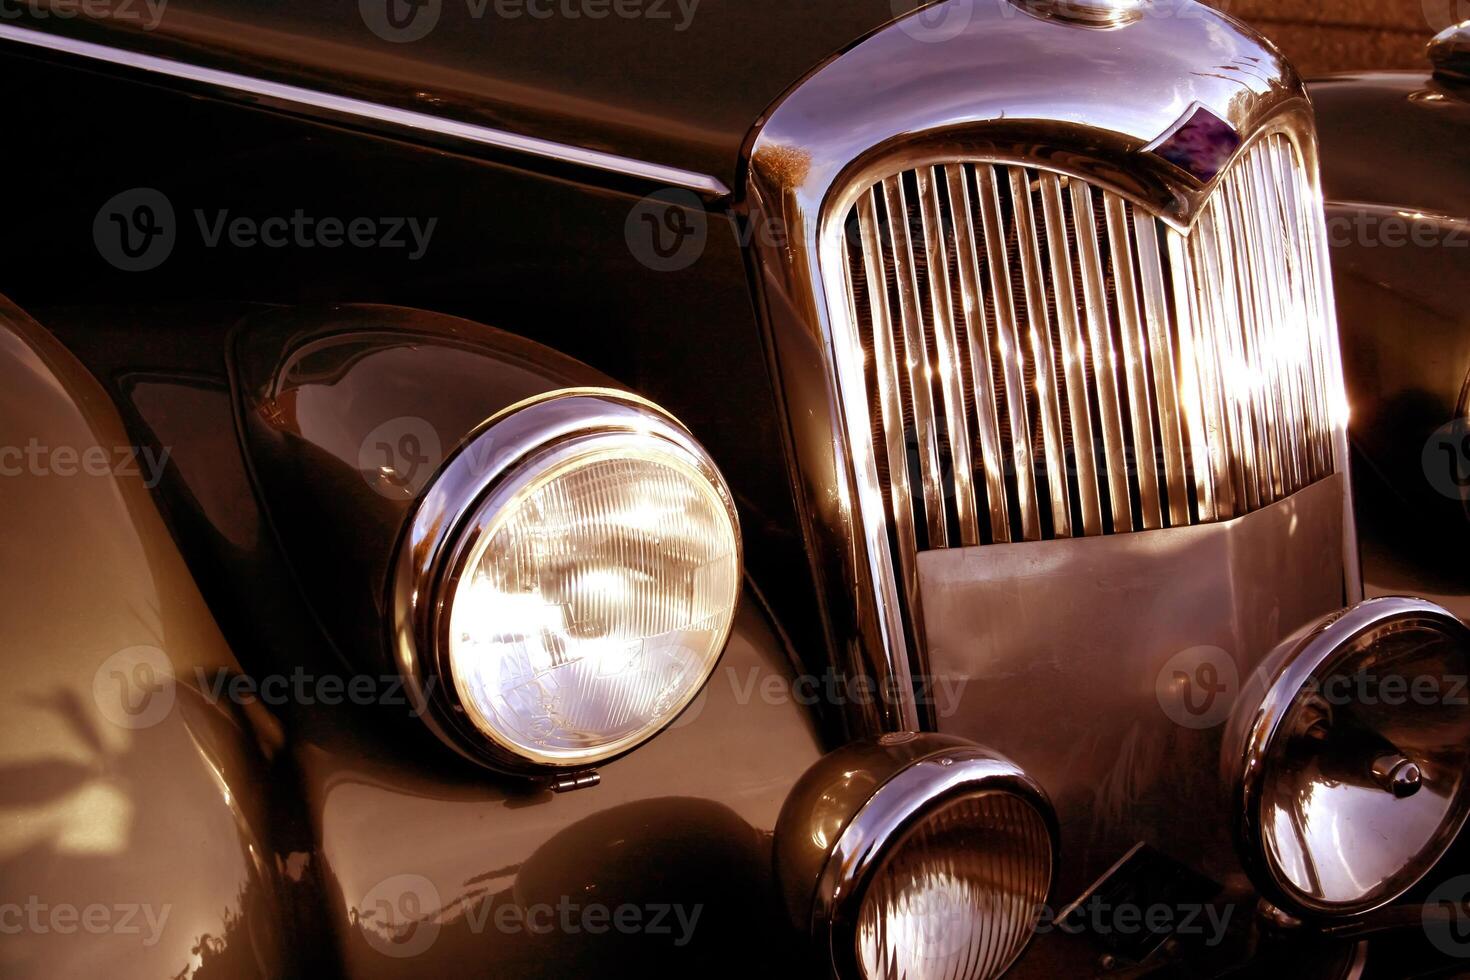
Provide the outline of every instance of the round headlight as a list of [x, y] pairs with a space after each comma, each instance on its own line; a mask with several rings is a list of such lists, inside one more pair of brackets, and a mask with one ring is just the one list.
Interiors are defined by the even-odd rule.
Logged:
[[835, 973], [843, 978], [981, 980], [1001, 975], [1027, 946], [1054, 881], [1056, 818], [1042, 791], [1012, 763], [978, 746], [945, 736], [902, 733], [854, 743], [824, 758], [798, 782], [782, 811], [776, 833], [777, 863], [789, 912], [798, 926], [808, 931]]
[[655, 734], [691, 701], [712, 671], [728, 635], [741, 583], [739, 528], [728, 490], [708, 456], [677, 422], [647, 402], [618, 392], [577, 390], [556, 393], [506, 411], [482, 428], [446, 466], [422, 499], [401, 552], [394, 600], [399, 609], [399, 664], [435, 706], [441, 732], [495, 762], [563, 768], [585, 766], [624, 752]]
[[1465, 767], [1470, 763], [1470, 630], [1444, 609], [1419, 599], [1371, 599], [1323, 622], [1288, 644], [1268, 669], [1277, 671], [1258, 710], [1251, 716], [1243, 757], [1241, 824], [1246, 861], [1266, 895], [1292, 912], [1320, 915], [1358, 915], [1394, 900], [1422, 879], [1446, 852], [1470, 814]]
[[862, 897], [855, 940], [858, 964], [864, 977], [954, 980], [1000, 976], [1028, 942], [1050, 882], [1051, 866], [1048, 832], [1042, 813], [1022, 798], [1009, 794], [980, 792], [949, 799], [924, 816], [893, 848], [868, 884]]

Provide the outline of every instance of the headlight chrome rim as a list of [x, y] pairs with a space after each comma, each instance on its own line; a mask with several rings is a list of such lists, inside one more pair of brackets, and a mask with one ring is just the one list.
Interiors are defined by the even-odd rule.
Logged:
[[448, 633], [455, 587], [499, 508], [492, 506], [498, 496], [533, 482], [549, 461], [577, 447], [654, 446], [682, 460], [701, 475], [724, 506], [733, 534], [737, 580], [743, 569], [743, 545], [733, 497], [713, 461], [683, 425], [659, 406], [632, 393], [602, 388], [556, 389], [509, 406], [477, 427], [434, 475], [416, 504], [398, 546], [389, 591], [390, 650], [412, 700], [433, 734], [461, 755], [503, 772], [532, 775], [574, 771], [601, 765], [639, 746], [662, 731], [695, 699], [707, 683], [732, 630], [734, 608], [715, 638], [709, 669], [660, 723], [632, 740], [621, 739], [608, 751], [593, 749], [570, 757], [528, 752], [474, 724], [451, 666]]
[[[1059, 849], [1059, 827], [1055, 812], [1042, 788], [1014, 763], [980, 746], [946, 746], [908, 761], [875, 789], [839, 834], [817, 881], [810, 918], [811, 936], [826, 952], [837, 976], [858, 978], [865, 976], [859, 963], [856, 944], [860, 919], [870, 885], [923, 822], [949, 805], [966, 797], [1005, 796], [1016, 798], [1036, 812], [1045, 828], [1047, 874], [1042, 903], [1050, 897], [1056, 883]], [[993, 975], [1004, 974], [1029, 946], [1029, 936]], [[884, 736], [894, 740], [905, 735]]]
[[1440, 631], [1470, 652], [1470, 627], [1435, 603], [1411, 597], [1383, 597], [1368, 600], [1329, 616], [1286, 645], [1284, 663], [1277, 661], [1274, 677], [1268, 677], [1266, 693], [1246, 726], [1244, 746], [1237, 763], [1236, 834], [1243, 863], [1261, 892], [1274, 904], [1294, 914], [1320, 918], [1355, 917], [1380, 909], [1411, 891], [1438, 865], [1470, 818], [1470, 773], [1462, 773], [1456, 795], [1436, 834], [1413, 857], [1407, 867], [1417, 867], [1417, 872], [1391, 877], [1359, 900], [1334, 902], [1316, 899], [1285, 878], [1270, 858], [1263, 815], [1271, 752], [1296, 709], [1298, 696], [1314, 680], [1363, 653], [1375, 639], [1412, 629]]

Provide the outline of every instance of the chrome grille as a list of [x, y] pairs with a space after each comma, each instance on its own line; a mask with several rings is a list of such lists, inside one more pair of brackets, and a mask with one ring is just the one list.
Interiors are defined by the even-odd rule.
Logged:
[[976, 160], [924, 167], [889, 176], [862, 193], [847, 220], [842, 253], [872, 431], [850, 434], [870, 443], [900, 563], [930, 549], [1149, 530], [1226, 520], [1278, 501], [1333, 472], [1334, 368], [1313, 195], [1294, 147], [1285, 135], [1270, 135], [1256, 142], [1227, 173], [1187, 235], [1113, 192], [1047, 170]]

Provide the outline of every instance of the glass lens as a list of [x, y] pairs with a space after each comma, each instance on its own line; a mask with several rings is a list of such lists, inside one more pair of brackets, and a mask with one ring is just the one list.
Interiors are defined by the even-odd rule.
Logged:
[[1386, 624], [1327, 665], [1295, 699], [1271, 745], [1263, 782], [1261, 824], [1268, 858], [1279, 880], [1315, 906], [1352, 908], [1387, 901], [1417, 881], [1443, 853], [1466, 814], [1464, 774], [1470, 761], [1470, 692], [1465, 689], [1470, 666], [1460, 645], [1437, 629], [1417, 624]]
[[1004, 793], [984, 793], [952, 800], [928, 816], [897, 845], [867, 887], [859, 916], [856, 943], [859, 963], [867, 980], [976, 980], [1000, 975], [1025, 947], [1049, 887], [1052, 857], [1049, 834], [1041, 815], [1023, 799]]
[[648, 737], [688, 703], [711, 671], [727, 636], [740, 584], [737, 531], [723, 498], [710, 480], [684, 453], [641, 439], [611, 445], [606, 438], [563, 455], [541, 477], [516, 491], [490, 520], [465, 567], [450, 610], [449, 650], [456, 691], [477, 725], [509, 749], [536, 762], [568, 763], [608, 757]]

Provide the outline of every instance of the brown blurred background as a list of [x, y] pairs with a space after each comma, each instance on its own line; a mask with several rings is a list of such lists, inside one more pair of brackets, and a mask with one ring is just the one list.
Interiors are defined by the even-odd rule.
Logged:
[[1470, 18], [1470, 0], [1204, 0], [1210, 4], [1254, 26], [1278, 44], [1302, 73], [1310, 75], [1336, 71], [1393, 68], [1425, 68], [1425, 46], [1433, 35], [1450, 24]]

